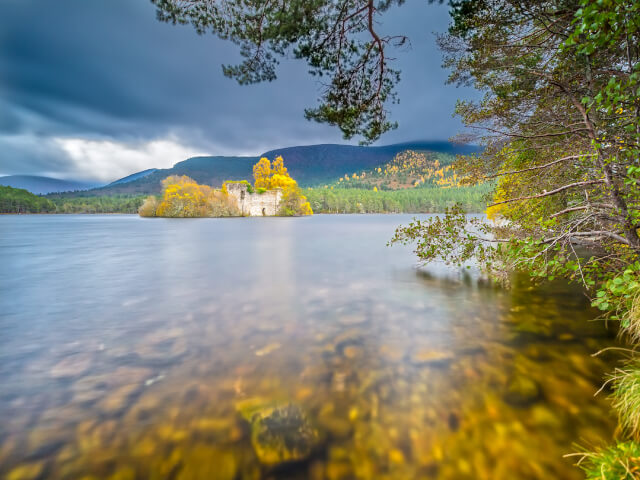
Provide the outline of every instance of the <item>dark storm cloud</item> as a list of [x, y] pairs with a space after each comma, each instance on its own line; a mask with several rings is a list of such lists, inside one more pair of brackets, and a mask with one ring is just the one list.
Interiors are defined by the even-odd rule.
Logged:
[[[336, 129], [303, 120], [303, 107], [315, 104], [318, 87], [301, 62], [283, 60], [277, 82], [243, 88], [221, 75], [220, 64], [238, 61], [236, 46], [208, 35], [199, 36], [189, 27], [164, 24], [156, 21], [154, 7], [146, 0], [4, 0], [0, 5], [0, 174], [57, 172], [73, 174], [78, 158], [69, 157], [52, 138], [100, 139], [131, 144], [172, 136], [179, 143], [215, 154], [258, 153], [278, 146], [342, 141]], [[397, 65], [403, 72], [399, 88], [401, 103], [393, 108], [393, 117], [400, 122], [400, 128], [383, 138], [381, 143], [421, 139], [443, 139], [455, 134], [460, 124], [450, 116], [456, 99], [462, 93], [444, 85], [446, 73], [440, 69], [441, 60], [432, 31], [445, 31], [448, 21], [446, 8], [415, 0], [386, 14], [382, 27], [386, 32], [409, 34], [412, 44], [411, 50], [396, 53]]]

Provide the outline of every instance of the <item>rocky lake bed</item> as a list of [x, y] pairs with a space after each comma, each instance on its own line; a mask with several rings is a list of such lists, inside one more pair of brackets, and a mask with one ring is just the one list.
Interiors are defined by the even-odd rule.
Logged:
[[[201, 220], [185, 222], [122, 217], [0, 218], [11, 234], [2, 238], [3, 334], [0, 345], [0, 474], [9, 480], [65, 479], [222, 479], [503, 479], [582, 478], [573, 458], [563, 455], [610, 441], [616, 425], [605, 392], [593, 397], [616, 362], [614, 353], [591, 354], [615, 344], [615, 333], [598, 320], [580, 291], [559, 282], [542, 289], [516, 278], [511, 290], [498, 289], [439, 270], [428, 275], [415, 269], [410, 249], [384, 247], [396, 226], [411, 216], [319, 217], [305, 219]], [[34, 235], [38, 222], [47, 222], [51, 238]], [[65, 255], [65, 265], [54, 262]]]

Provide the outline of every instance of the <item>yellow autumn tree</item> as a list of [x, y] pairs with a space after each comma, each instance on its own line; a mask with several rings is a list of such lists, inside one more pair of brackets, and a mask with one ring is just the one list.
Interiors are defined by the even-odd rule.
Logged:
[[282, 190], [283, 195], [280, 205], [279, 214], [284, 216], [297, 215], [312, 215], [313, 212], [309, 203], [303, 195], [297, 183], [290, 175], [284, 164], [283, 156], [279, 156], [274, 159], [272, 163], [265, 157], [261, 158], [253, 167], [253, 172], [256, 189], [263, 189], [268, 190], [277, 188]]
[[274, 174], [270, 180], [270, 189], [279, 188], [286, 190], [295, 189], [297, 186], [297, 182], [287, 174]]
[[[236, 205], [225, 192], [218, 191], [207, 185], [200, 185], [194, 180], [187, 176], [172, 175], [162, 181], [163, 191], [160, 203], [153, 197], [148, 198], [139, 211], [140, 215], [145, 216], [176, 217], [210, 217], [239, 215]], [[153, 215], [152, 210], [155, 205]]]
[[163, 197], [161, 202], [156, 209], [156, 215], [164, 217], [190, 217], [203, 216], [207, 196], [209, 187], [201, 186], [188, 176], [181, 176], [173, 175], [166, 178], [162, 181], [163, 189]]
[[284, 165], [284, 161], [282, 156], [277, 156], [274, 160], [272, 166], [272, 174], [275, 175], [282, 175], [289, 176], [287, 168]]
[[253, 167], [253, 174], [256, 188], [262, 188], [267, 189], [271, 188], [270, 183], [272, 173], [271, 164], [269, 160], [265, 157], [262, 157]]

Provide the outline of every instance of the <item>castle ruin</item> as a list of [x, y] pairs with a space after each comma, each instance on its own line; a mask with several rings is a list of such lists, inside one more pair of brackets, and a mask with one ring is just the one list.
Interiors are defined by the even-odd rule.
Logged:
[[262, 193], [248, 193], [248, 184], [241, 182], [228, 182], [226, 186], [228, 194], [235, 199], [237, 205], [243, 216], [273, 216], [278, 214], [279, 206], [283, 194], [281, 189], [268, 190]]

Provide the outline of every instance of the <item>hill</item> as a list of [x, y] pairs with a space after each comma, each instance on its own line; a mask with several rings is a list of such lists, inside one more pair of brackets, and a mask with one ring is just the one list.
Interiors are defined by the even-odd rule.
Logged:
[[152, 169], [129, 176], [105, 186], [76, 194], [81, 195], [145, 194], [160, 193], [160, 181], [170, 175], [187, 175], [201, 184], [220, 186], [224, 180], [233, 180], [252, 179], [252, 166], [263, 156], [272, 159], [281, 154], [289, 171], [302, 187], [316, 186], [334, 182], [340, 177], [352, 172], [367, 170], [383, 165], [391, 161], [397, 153], [407, 150], [436, 152], [451, 154], [467, 154], [477, 152], [478, 148], [473, 146], [452, 144], [448, 142], [412, 142], [376, 147], [370, 147], [330, 144], [290, 147], [272, 150], [255, 157], [234, 157], [228, 156], [195, 157], [177, 163], [170, 169]]
[[50, 200], [36, 195], [24, 189], [15, 188], [7, 186], [0, 186], [0, 213], [45, 213], [54, 212], [56, 208], [54, 203]]
[[158, 169], [153, 168], [145, 170], [127, 176], [115, 181], [108, 184], [110, 186], [128, 183], [132, 181], [137, 180], [153, 173]]
[[452, 167], [456, 157], [450, 154], [427, 151], [418, 152], [413, 150], [406, 150], [396, 155], [391, 161], [372, 169], [345, 175], [332, 184], [325, 185], [325, 188], [335, 188], [375, 190], [399, 190], [416, 188], [447, 187], [460, 187], [458, 177]]
[[36, 195], [58, 192], [67, 192], [91, 189], [97, 187], [96, 183], [86, 182], [71, 180], [63, 180], [49, 177], [25, 175], [12, 175], [0, 177], [0, 185], [26, 190]]

